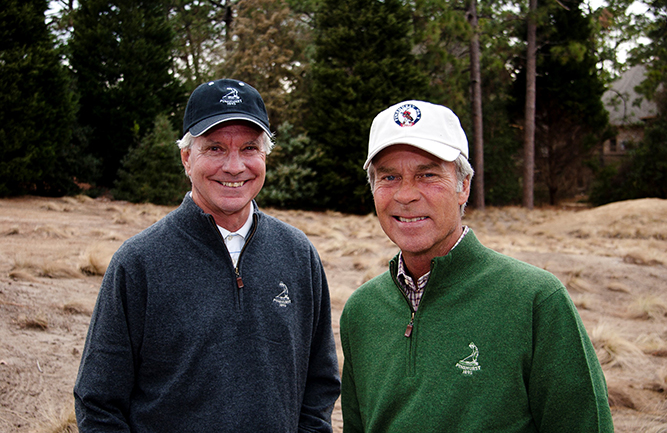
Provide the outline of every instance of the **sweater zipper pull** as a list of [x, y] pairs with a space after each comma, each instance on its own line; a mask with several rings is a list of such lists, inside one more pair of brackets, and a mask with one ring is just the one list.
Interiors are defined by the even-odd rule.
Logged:
[[238, 267], [235, 268], [237, 287], [240, 289], [244, 287], [244, 284], [239, 271]]
[[412, 312], [411, 319], [408, 325], [407, 326], [404, 336], [408, 338], [410, 338], [412, 333], [414, 321], [414, 312]]

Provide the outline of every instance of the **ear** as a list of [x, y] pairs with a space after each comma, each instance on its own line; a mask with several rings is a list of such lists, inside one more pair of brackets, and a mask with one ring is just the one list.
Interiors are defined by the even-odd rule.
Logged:
[[190, 176], [190, 163], [189, 159], [191, 154], [191, 145], [190, 147], [183, 149], [180, 150], [181, 158], [182, 163], [188, 176]]
[[457, 193], [458, 195], [458, 202], [459, 206], [461, 206], [465, 204], [468, 200], [470, 193], [470, 176], [468, 176], [464, 179], [463, 183], [463, 187], [461, 191]]

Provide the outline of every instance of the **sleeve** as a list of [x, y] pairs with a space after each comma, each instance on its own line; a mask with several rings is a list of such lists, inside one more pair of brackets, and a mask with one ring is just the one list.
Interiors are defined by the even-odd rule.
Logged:
[[349, 346], [348, 335], [348, 323], [346, 319], [346, 314], [345, 310], [341, 316], [340, 325], [341, 341], [344, 357], [343, 370], [341, 402], [344, 426], [343, 429], [344, 433], [352, 433], [363, 432], [363, 428], [357, 396], [352, 363]]
[[122, 266], [117, 263], [117, 252], [104, 277], [92, 317], [74, 389], [75, 407], [78, 425], [80, 433], [95, 432], [130, 432], [127, 417], [129, 412], [130, 396], [134, 385], [136, 352], [131, 342], [140, 340], [135, 333], [144, 331], [141, 329], [130, 330], [131, 323], [137, 323], [129, 316], [133, 315], [128, 309], [128, 305], [132, 305], [131, 309], [141, 308], [136, 299], [128, 299], [128, 293], [132, 291], [129, 277]]
[[320, 293], [320, 302], [316, 309], [314, 329], [311, 345], [309, 367], [299, 422], [299, 432], [332, 432], [331, 415], [336, 401], [340, 394], [340, 380], [337, 357], [331, 321], [331, 311], [330, 296], [326, 277], [320, 260], [313, 247], [313, 273], [314, 291]]
[[534, 336], [534, 350], [532, 366], [529, 379], [529, 395], [531, 410], [536, 423], [541, 433], [560, 432], [612, 433], [614, 429], [608, 399], [606, 382], [594, 349], [578, 313], [565, 288], [560, 288], [535, 307], [533, 328]]

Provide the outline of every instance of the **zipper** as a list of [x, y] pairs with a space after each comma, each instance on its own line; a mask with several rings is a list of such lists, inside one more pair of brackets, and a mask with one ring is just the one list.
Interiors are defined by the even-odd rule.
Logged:
[[253, 213], [253, 223], [252, 230], [249, 234], [240, 253], [234, 270], [236, 277], [236, 281], [238, 289], [241, 289], [245, 287], [241, 275], [239, 265], [243, 254], [248, 244], [257, 230], [258, 221], [258, 217]]
[[410, 322], [408, 324], [406, 330], [404, 334], [405, 337], [409, 338], [411, 337], [412, 331], [414, 324], [414, 320], [415, 312], [413, 311], [412, 310]]

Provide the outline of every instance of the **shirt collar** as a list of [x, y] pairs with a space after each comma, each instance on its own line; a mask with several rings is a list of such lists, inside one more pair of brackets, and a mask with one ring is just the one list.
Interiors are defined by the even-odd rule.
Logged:
[[251, 210], [249, 214], [248, 218], [244, 224], [240, 229], [235, 232], [231, 232], [221, 226], [218, 225], [218, 228], [224, 239], [231, 234], [238, 235], [245, 239], [252, 226], [255, 207], [254, 203], [251, 202]]

